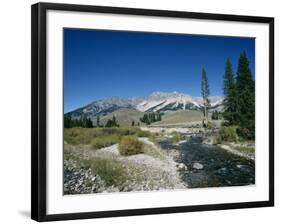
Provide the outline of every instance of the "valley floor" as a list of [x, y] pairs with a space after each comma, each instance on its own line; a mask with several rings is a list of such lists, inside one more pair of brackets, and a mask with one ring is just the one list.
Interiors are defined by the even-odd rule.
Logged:
[[[255, 183], [255, 148], [253, 143], [234, 144], [234, 143], [215, 145], [213, 144], [214, 130], [205, 131], [201, 128], [173, 127], [141, 127], [141, 129], [124, 129], [120, 128], [106, 129], [70, 129], [65, 132], [64, 157], [64, 194], [81, 194], [117, 192], [167, 190], [203, 187], [236, 186], [251, 185]], [[116, 133], [127, 134], [133, 132], [136, 137], [144, 146], [142, 152], [134, 155], [120, 155], [119, 148], [120, 141], [113, 142], [107, 147], [93, 148], [93, 146], [97, 147], [100, 143], [95, 141], [90, 144], [91, 135], [95, 135], [99, 134], [100, 137], [93, 139], [99, 139], [109, 141], [104, 134], [110, 135], [113, 139], [117, 138]], [[146, 134], [148, 137], [141, 136]]]
[[92, 150], [90, 146], [85, 145], [75, 146], [66, 144], [64, 150], [65, 159], [64, 166], [64, 194], [76, 194], [95, 193], [139, 191], [144, 191], [178, 189], [186, 188], [187, 184], [183, 183], [180, 178], [178, 170], [178, 164], [174, 160], [175, 152], [171, 151], [168, 153], [161, 150], [152, 142], [147, 138], [139, 138], [139, 140], [143, 142], [148, 150], [141, 154], [126, 156], [119, 155], [118, 144], [96, 150]]

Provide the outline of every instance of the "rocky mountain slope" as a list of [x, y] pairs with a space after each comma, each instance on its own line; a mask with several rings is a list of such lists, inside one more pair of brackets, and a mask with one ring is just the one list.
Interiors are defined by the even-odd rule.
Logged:
[[[94, 117], [98, 115], [104, 116], [120, 109], [124, 108], [136, 110], [140, 112], [162, 112], [182, 110], [200, 110], [203, 106], [203, 102], [202, 97], [194, 97], [190, 95], [185, 94], [176, 92], [155, 92], [150, 95], [146, 97], [123, 98], [119, 97], [112, 97], [101, 100], [95, 101], [83, 107], [67, 113], [73, 117], [79, 117], [83, 115]], [[223, 97], [219, 96], [209, 96], [211, 106], [211, 110], [221, 110], [222, 108]]]

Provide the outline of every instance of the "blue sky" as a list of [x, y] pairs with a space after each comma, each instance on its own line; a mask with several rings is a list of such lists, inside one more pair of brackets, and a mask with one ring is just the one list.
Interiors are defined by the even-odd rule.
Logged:
[[254, 76], [255, 48], [255, 40], [252, 38], [229, 37], [198, 35], [154, 33], [116, 31], [77, 29], [66, 28], [64, 31], [64, 108], [65, 112], [71, 111], [87, 104], [93, 101], [111, 96], [129, 97], [136, 96], [146, 96], [155, 91], [165, 91], [170, 92], [175, 91], [190, 94], [194, 96], [200, 96], [200, 91], [201, 73], [203, 66], [206, 70], [209, 80], [211, 95], [222, 95], [223, 78], [225, 63], [226, 59], [229, 57], [232, 63], [234, 72], [236, 72], [239, 54], [243, 51], [245, 51], [250, 62], [250, 67]]

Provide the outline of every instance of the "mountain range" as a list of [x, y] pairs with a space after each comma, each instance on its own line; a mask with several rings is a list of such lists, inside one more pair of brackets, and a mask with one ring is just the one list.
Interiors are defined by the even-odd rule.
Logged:
[[[125, 108], [138, 111], [143, 113], [146, 112], [166, 112], [184, 110], [200, 110], [203, 106], [203, 101], [202, 97], [194, 97], [190, 95], [182, 93], [174, 92], [161, 92], [157, 91], [146, 97], [135, 97], [129, 98], [115, 97], [111, 97], [104, 99], [95, 101], [89, 104], [77, 109], [67, 113], [73, 117], [79, 117], [85, 115], [91, 117], [101, 116], [105, 116], [114, 112], [115, 111]], [[210, 110], [216, 110], [221, 111], [223, 107], [223, 96], [209, 96], [210, 104]]]

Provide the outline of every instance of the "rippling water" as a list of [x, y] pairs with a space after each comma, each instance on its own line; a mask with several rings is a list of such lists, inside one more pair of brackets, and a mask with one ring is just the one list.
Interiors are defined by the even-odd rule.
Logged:
[[[203, 138], [195, 137], [182, 144], [178, 146], [174, 146], [167, 142], [162, 142], [161, 144], [164, 149], [168, 150], [171, 148], [179, 150], [180, 155], [177, 161], [186, 165], [188, 169], [185, 171], [181, 171], [181, 176], [183, 181], [187, 183], [189, 187], [193, 188], [204, 187], [235, 186], [239, 186], [250, 185], [255, 184], [255, 162], [233, 154], [226, 151], [214, 145], [208, 145], [202, 143]], [[194, 163], [199, 163], [203, 165], [203, 169], [197, 169], [193, 168]]]

